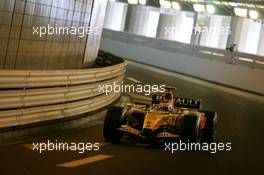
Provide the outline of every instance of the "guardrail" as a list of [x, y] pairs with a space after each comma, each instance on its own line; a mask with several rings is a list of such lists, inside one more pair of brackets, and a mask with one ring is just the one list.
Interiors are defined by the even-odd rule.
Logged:
[[120, 95], [120, 93], [113, 93], [106, 95], [99, 90], [99, 85], [109, 85], [115, 83], [121, 83], [123, 80], [127, 63], [123, 60], [119, 58], [115, 58], [115, 61], [111, 62], [111, 58], [115, 56], [105, 53], [101, 53], [98, 58], [99, 62], [105, 66], [96, 68], [72, 70], [49, 70], [45, 71], [31, 70], [0, 70], [0, 126], [1, 128], [21, 125], [44, 121], [69, 117], [93, 111], [104, 107], [115, 101]]
[[226, 50], [206, 47], [202, 46], [193, 45], [182, 43], [175, 41], [156, 38], [151, 38], [134, 34], [132, 33], [118, 31], [114, 31], [109, 29], [103, 29], [103, 37], [106, 38], [110, 38], [110, 39], [127, 43], [132, 44], [153, 48], [166, 51], [180, 53], [188, 55], [194, 55], [197, 57], [215, 60], [233, 64], [237, 64], [247, 66], [253, 68], [264, 69], [264, 57], [262, 56], [251, 54], [239, 52], [231, 52]]

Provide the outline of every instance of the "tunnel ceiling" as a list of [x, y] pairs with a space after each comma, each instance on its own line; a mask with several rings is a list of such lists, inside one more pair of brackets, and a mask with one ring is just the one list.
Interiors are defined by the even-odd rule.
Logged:
[[[220, 15], [224, 15], [233, 16], [234, 14], [234, 6], [232, 6], [229, 4], [228, 3], [230, 2], [234, 2], [238, 3], [238, 7], [252, 9], [256, 9], [259, 13], [259, 19], [264, 19], [264, 0], [219, 0], [165, 0], [168, 1], [172, 1], [170, 2], [176, 1], [174, 2], [179, 2], [182, 10], [187, 11], [193, 11], [193, 4], [196, 3], [213, 4], [216, 8], [217, 10], [216, 14]], [[160, 0], [147, 0], [145, 4], [149, 6], [160, 7]], [[125, 0], [117, 0], [115, 1], [123, 2], [127, 3], [129, 1]], [[217, 4], [216, 1], [218, 2], [222, 2], [221, 4]]]

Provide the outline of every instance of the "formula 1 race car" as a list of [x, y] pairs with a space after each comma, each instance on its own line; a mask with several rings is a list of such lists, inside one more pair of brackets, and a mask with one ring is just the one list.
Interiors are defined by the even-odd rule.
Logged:
[[172, 92], [173, 87], [167, 87], [163, 95], [152, 95], [152, 104], [149, 106], [138, 104], [127, 103], [124, 107], [114, 106], [108, 110], [104, 123], [104, 129], [103, 131], [104, 137], [107, 141], [116, 142], [120, 142], [124, 135], [129, 135], [134, 137], [144, 143], [153, 143], [161, 141], [169, 141], [180, 140], [183, 142], [204, 142], [209, 143], [214, 142], [217, 117], [217, 113], [209, 111], [200, 111], [201, 102], [199, 100], [176, 97], [175, 98]]

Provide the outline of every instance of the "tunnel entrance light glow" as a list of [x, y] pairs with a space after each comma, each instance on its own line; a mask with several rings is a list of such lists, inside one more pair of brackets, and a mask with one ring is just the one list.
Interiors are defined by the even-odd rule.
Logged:
[[239, 8], [234, 8], [235, 15], [239, 16], [240, 17], [247, 17], [247, 14], [248, 10], [247, 9]]
[[219, 1], [215, 1], [212, 3], [220, 5], [222, 3]]
[[256, 5], [257, 8], [264, 9], [264, 5]]
[[258, 17], [258, 12], [255, 10], [249, 10], [249, 17], [253, 19], [257, 19]]
[[178, 2], [172, 2], [172, 8], [176, 10], [180, 10], [181, 8]]
[[170, 9], [171, 7], [171, 2], [169, 1], [164, 0], [160, 0], [160, 4], [161, 8], [163, 8]]
[[229, 2], [229, 5], [233, 7], [239, 6], [238, 5], [238, 4], [234, 2]]
[[228, 4], [230, 3], [226, 1], [222, 1], [222, 4], [226, 6], [230, 5]]
[[146, 5], [146, 0], [139, 0], [139, 4], [144, 5]]
[[138, 4], [138, 0], [128, 0], [128, 3], [131, 4]]
[[205, 12], [206, 10], [205, 9], [205, 5], [201, 4], [193, 4], [193, 9], [194, 7], [195, 12]]
[[206, 4], [206, 9], [208, 13], [215, 13], [215, 7], [212, 5], [208, 4], [207, 6]]
[[[187, 2], [199, 4], [199, 3], [203, 4], [208, 3], [213, 4], [226, 6], [230, 7], [234, 7], [251, 8], [259, 8], [264, 9], [264, 5], [259, 2], [251, 2], [248, 0], [249, 1], [243, 0], [244, 1], [240, 0], [235, 0], [237, 1], [233, 0], [232, 1], [228, 0], [223, 0], [225, 1], [221, 0], [176, 0], [174, 1], [183, 2]], [[173, 1], [175, 0], [171, 0], [169, 1]], [[261, 0], [257, 0], [259, 1]]]

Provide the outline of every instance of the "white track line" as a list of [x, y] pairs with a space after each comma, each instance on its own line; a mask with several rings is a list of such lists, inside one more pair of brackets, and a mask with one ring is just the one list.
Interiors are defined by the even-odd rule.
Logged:
[[33, 144], [23, 144], [20, 146], [22, 146], [28, 149], [33, 150]]
[[142, 83], [142, 82], [132, 77], [126, 77], [126, 79], [130, 80], [137, 83]]
[[94, 156], [93, 156], [82, 159], [72, 161], [60, 164], [59, 164], [56, 166], [70, 168], [77, 167], [82, 165], [89, 164], [100, 161], [111, 158], [114, 156], [110, 155], [99, 154]]
[[107, 146], [108, 145], [112, 143], [110, 142], [101, 142], [103, 143], [99, 143], [99, 147]]

